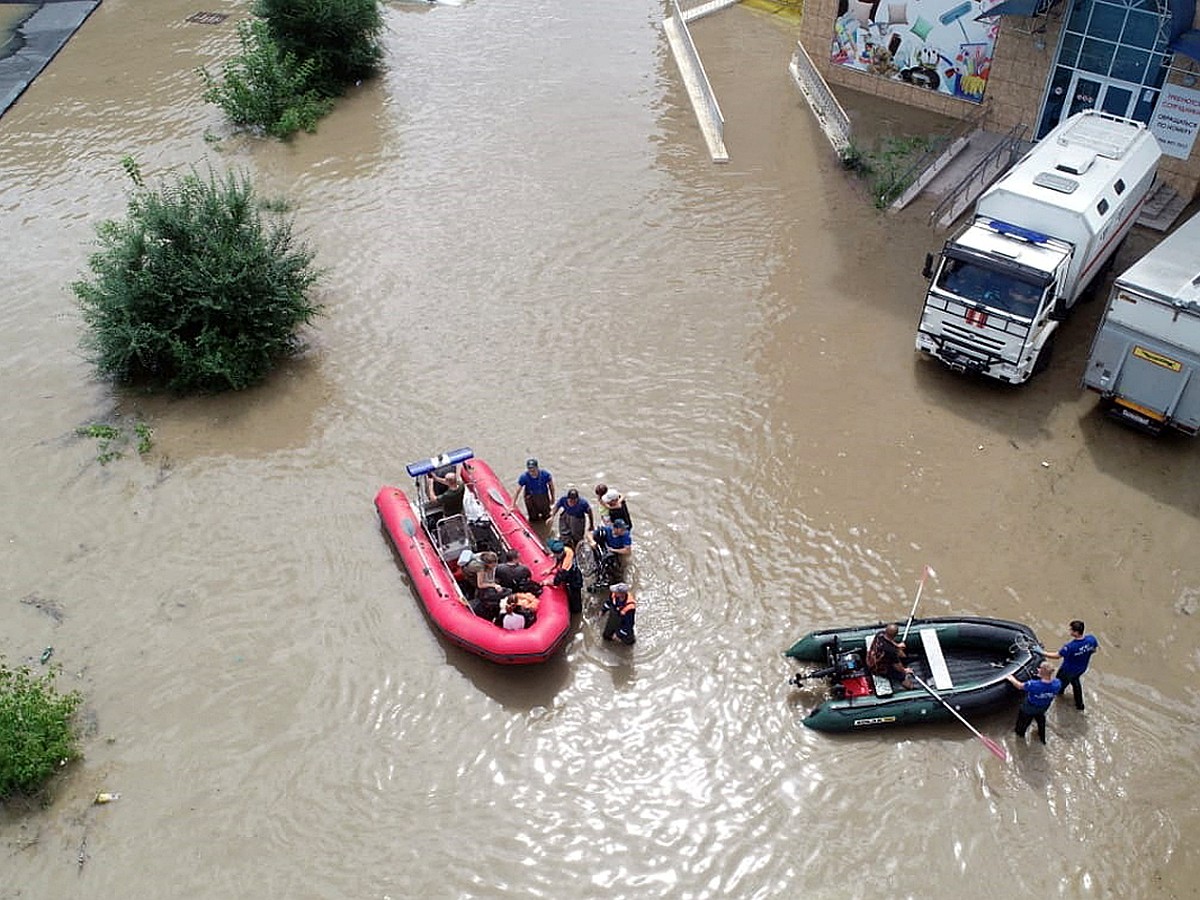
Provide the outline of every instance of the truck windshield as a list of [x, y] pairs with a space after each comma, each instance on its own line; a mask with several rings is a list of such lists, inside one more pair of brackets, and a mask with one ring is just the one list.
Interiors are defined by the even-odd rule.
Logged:
[[1019, 278], [1013, 273], [991, 268], [969, 260], [949, 257], [944, 259], [936, 282], [938, 287], [959, 297], [1022, 317], [1030, 319], [1035, 317], [1044, 292], [1044, 286]]

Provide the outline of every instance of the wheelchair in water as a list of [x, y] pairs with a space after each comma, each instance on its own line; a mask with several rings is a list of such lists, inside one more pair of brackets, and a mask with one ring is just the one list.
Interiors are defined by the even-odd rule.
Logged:
[[621, 558], [605, 545], [603, 541], [580, 541], [575, 548], [577, 562], [582, 573], [589, 593], [593, 593], [606, 588], [623, 580], [623, 566]]

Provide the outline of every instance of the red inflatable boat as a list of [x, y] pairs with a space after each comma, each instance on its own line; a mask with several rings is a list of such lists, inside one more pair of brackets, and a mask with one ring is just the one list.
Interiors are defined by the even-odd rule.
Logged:
[[[521, 513], [510, 508], [512, 499], [489, 465], [474, 457], [469, 447], [407, 465], [406, 469], [416, 482], [412, 500], [396, 487], [384, 486], [375, 497], [376, 508], [431, 620], [451, 642], [490, 661], [514, 665], [542, 663], [562, 647], [571, 626], [566, 593], [560, 586], [545, 587], [540, 595], [536, 618], [526, 629], [508, 630], [474, 614], [454, 574], [462, 551], [514, 549], [537, 583], [551, 579], [555, 561]], [[465, 486], [463, 514], [443, 516], [439, 504], [428, 499], [429, 480], [434, 473], [441, 475], [456, 468]]]

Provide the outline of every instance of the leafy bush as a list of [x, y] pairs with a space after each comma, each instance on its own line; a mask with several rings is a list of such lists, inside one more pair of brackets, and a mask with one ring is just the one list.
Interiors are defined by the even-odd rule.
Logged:
[[266, 19], [271, 36], [283, 51], [300, 60], [311, 61], [316, 65], [311, 86], [325, 96], [339, 96], [346, 86], [370, 77], [378, 72], [383, 60], [383, 48], [380, 40], [383, 30], [383, 18], [379, 0], [256, 0], [255, 12]]
[[210, 171], [205, 178], [193, 171], [154, 191], [146, 188], [132, 159], [123, 161], [135, 184], [125, 221], [105, 221], [97, 227], [99, 249], [88, 261], [95, 279], [72, 284], [88, 332], [81, 343], [102, 375], [124, 382], [141, 382], [182, 392], [240, 390], [262, 379], [278, 359], [298, 350], [297, 328], [312, 321], [321, 309], [306, 296], [321, 274], [311, 267], [313, 252], [295, 239], [291, 221], [264, 222], [247, 177], [231, 173], [220, 179]]
[[76, 691], [60, 695], [54, 686], [55, 669], [43, 675], [34, 674], [28, 667], [12, 669], [0, 661], [0, 799], [16, 794], [34, 794], [61, 764], [78, 756], [77, 738], [71, 719], [83, 699]]
[[223, 65], [223, 80], [217, 81], [205, 68], [198, 71], [206, 86], [202, 99], [221, 107], [234, 125], [257, 129], [282, 140], [300, 130], [315, 132], [317, 121], [331, 109], [332, 101], [324, 98], [310, 87], [316, 67], [315, 60], [298, 61], [293, 53], [283, 51], [271, 37], [266, 22], [260, 19], [239, 23], [237, 31], [242, 53]]
[[866, 174], [870, 172], [870, 159], [858, 145], [851, 143], [842, 149], [839, 156], [841, 164], [845, 170], [861, 174]]

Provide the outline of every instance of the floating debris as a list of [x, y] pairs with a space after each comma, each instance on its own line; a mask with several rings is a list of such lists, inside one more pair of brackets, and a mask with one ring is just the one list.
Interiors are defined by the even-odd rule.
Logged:
[[198, 24], [213, 25], [221, 24], [228, 16], [227, 14], [212, 12], [197, 12], [192, 15], [187, 17], [185, 21]]
[[119, 793], [111, 792], [100, 792], [95, 795], [94, 802], [96, 804], [107, 804], [119, 800], [121, 796]]
[[40, 661], [43, 665], [47, 663], [53, 654], [54, 651], [53, 647], [47, 646], [40, 655]]

